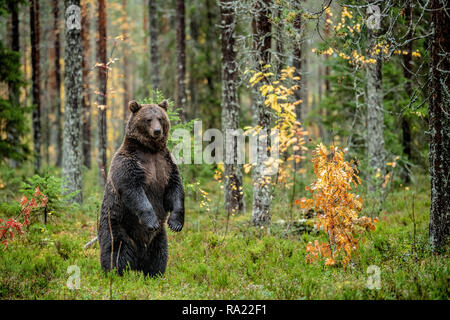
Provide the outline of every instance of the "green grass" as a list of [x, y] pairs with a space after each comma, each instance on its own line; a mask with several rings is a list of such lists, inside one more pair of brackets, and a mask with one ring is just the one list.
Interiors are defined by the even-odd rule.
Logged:
[[[228, 231], [226, 232], [227, 218], [221, 208], [223, 202], [220, 186], [212, 181], [201, 185], [210, 199], [209, 212], [199, 206], [199, 193], [188, 191], [185, 229], [179, 235], [169, 231], [169, 261], [165, 276], [153, 278], [144, 277], [141, 272], [127, 271], [123, 277], [112, 275], [112, 299], [449, 299], [449, 266], [448, 253], [438, 256], [431, 254], [428, 244], [429, 196], [428, 177], [420, 176], [409, 192], [403, 188], [391, 191], [385, 202], [375, 231], [360, 238], [360, 252], [346, 268], [337, 266], [327, 267], [320, 262], [310, 265], [305, 263], [305, 249], [307, 242], [324, 236], [320, 234], [300, 234], [273, 227], [268, 235], [267, 230], [249, 228], [251, 207], [248, 202], [245, 214], [230, 217]], [[92, 181], [96, 179], [96, 172], [85, 172], [85, 204], [78, 209], [61, 213], [58, 217], [52, 217], [46, 227], [38, 221], [32, 225], [26, 235], [12, 242], [6, 251], [0, 250], [0, 299], [110, 299], [110, 276], [102, 271], [99, 264], [98, 244], [86, 250], [82, 246], [96, 235], [96, 221], [102, 194]], [[290, 219], [302, 215], [298, 208], [290, 210], [285, 199], [292, 192], [279, 189], [273, 203], [273, 221]], [[66, 269], [73, 264], [80, 268], [81, 285], [79, 290], [69, 290], [66, 284], [69, 276]], [[369, 276], [366, 272], [369, 265], [377, 265], [380, 269], [381, 289], [367, 289], [367, 281]], [[412, 201], [413, 192], [416, 234], [413, 238]], [[245, 195], [251, 191], [246, 186]], [[299, 197], [305, 192], [300, 188]]]

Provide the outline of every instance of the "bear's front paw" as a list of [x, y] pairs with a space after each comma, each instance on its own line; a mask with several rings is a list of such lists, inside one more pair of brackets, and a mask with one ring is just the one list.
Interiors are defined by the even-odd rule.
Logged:
[[184, 222], [183, 220], [185, 219], [181, 218], [180, 217], [180, 216], [176, 214], [172, 213], [169, 218], [168, 223], [169, 228], [173, 231], [178, 232], [179, 232], [182, 230]]
[[159, 222], [154, 214], [150, 215], [146, 215], [141, 217], [141, 222], [148, 230], [153, 231], [157, 230], [161, 227], [160, 226]]

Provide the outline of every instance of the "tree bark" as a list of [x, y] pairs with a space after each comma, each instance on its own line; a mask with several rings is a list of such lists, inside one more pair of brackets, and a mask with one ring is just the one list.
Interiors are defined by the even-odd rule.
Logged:
[[[378, 172], [383, 178], [385, 171], [385, 154], [384, 131], [384, 116], [383, 103], [382, 80], [382, 62], [381, 53], [374, 55], [376, 62], [367, 66], [367, 149], [368, 153], [369, 167], [376, 173]], [[368, 29], [368, 36], [370, 40], [370, 46], [372, 49], [376, 45], [379, 33], [379, 30], [372, 30]], [[369, 179], [368, 186], [370, 191], [375, 191], [380, 187], [379, 184], [374, 182]]]
[[[297, 121], [302, 122], [303, 120], [303, 115], [305, 112], [305, 107], [307, 102], [307, 98], [305, 96], [306, 91], [305, 89], [306, 77], [303, 76], [303, 71], [305, 68], [304, 45], [302, 42], [302, 36], [301, 36], [304, 32], [305, 25], [302, 20], [301, 12], [298, 12], [293, 22], [293, 25], [295, 32], [293, 59], [293, 65], [295, 68], [295, 76], [301, 77], [297, 83], [299, 87], [294, 93], [296, 100], [302, 100], [302, 102], [296, 106], [295, 111]], [[297, 162], [295, 158], [292, 163], [295, 173], [301, 166], [301, 162]], [[293, 152], [297, 156], [301, 156], [302, 150], [300, 149]]]
[[[9, 9], [11, 13], [11, 48], [13, 51], [20, 52], [20, 46], [19, 41], [20, 37], [19, 30], [19, 4], [11, 2], [9, 4]], [[20, 87], [16, 84], [11, 84], [9, 87], [9, 98], [12, 104], [16, 106], [20, 106]]]
[[106, 116], [107, 106], [106, 108], [107, 100], [107, 78], [108, 72], [107, 65], [107, 48], [106, 13], [106, 4], [105, 0], [98, 0], [98, 20], [97, 24], [98, 30], [97, 61], [100, 64], [97, 68], [97, 73], [99, 89], [99, 92], [97, 96], [98, 110], [98, 119], [99, 133], [98, 144], [99, 142], [98, 153], [99, 179], [100, 186], [104, 187], [106, 183], [107, 171], [107, 127]]
[[41, 170], [41, 110], [40, 87], [40, 30], [39, 7], [39, 0], [30, 0], [30, 29], [31, 49], [32, 71], [32, 102], [34, 107], [32, 112], [33, 134], [34, 167], [35, 171]]
[[[252, 222], [254, 226], [269, 226], [271, 221], [270, 212], [270, 207], [272, 196], [270, 185], [266, 180], [271, 177], [264, 174], [266, 167], [264, 163], [267, 158], [267, 147], [270, 143], [265, 144], [258, 140], [257, 149], [256, 164], [253, 169], [253, 195]], [[263, 70], [263, 66], [270, 63], [271, 33], [271, 24], [269, 18], [271, 0], [256, 1], [254, 6], [255, 16], [253, 23], [253, 40], [258, 72]], [[255, 86], [255, 96], [254, 107], [256, 126], [260, 127], [262, 134], [266, 133], [270, 136], [270, 110], [265, 106], [259, 91], [261, 84]]]
[[[325, 57], [326, 61], [327, 60], [325, 68], [325, 92], [328, 97], [330, 90], [330, 83], [328, 78], [330, 74], [330, 72], [328, 64], [328, 60], [329, 58], [327, 54]], [[330, 36], [330, 24], [327, 22], [325, 24], [325, 37], [328, 39]], [[328, 11], [326, 11], [325, 17], [326, 21], [328, 21], [330, 19], [330, 15]]]
[[283, 7], [282, 4], [278, 4], [276, 10], [276, 15], [278, 23], [276, 25], [276, 44], [275, 44], [277, 59], [276, 71], [276, 75], [275, 75], [277, 79], [279, 78], [281, 74], [281, 70], [283, 69], [284, 65], [284, 56], [283, 35], [283, 31], [284, 25], [282, 24], [282, 20], [281, 15]]
[[87, 168], [91, 169], [91, 108], [90, 91], [89, 80], [90, 66], [89, 62], [90, 54], [90, 37], [89, 33], [90, 27], [90, 3], [86, 1], [83, 1], [82, 6], [82, 26], [81, 35], [83, 52], [82, 50], [82, 75], [83, 83], [82, 106], [82, 115], [83, 157], [83, 163]]
[[128, 117], [128, 103], [130, 100], [130, 90], [129, 81], [128, 74], [129, 76], [128, 63], [128, 56], [129, 52], [127, 43], [125, 41], [129, 37], [128, 32], [129, 32], [128, 27], [128, 23], [127, 19], [128, 17], [126, 6], [127, 8], [127, 0], [122, 1], [123, 18], [122, 29], [122, 33], [124, 37], [124, 41], [122, 48], [123, 48], [123, 76], [122, 80], [123, 94], [123, 100], [122, 104], [123, 110], [123, 137], [125, 134], [125, 129]]
[[450, 79], [449, 75], [450, 65], [450, 36], [448, 27], [450, 24], [450, 19], [448, 13], [450, 9], [447, 1], [439, 0], [431, 0], [431, 8], [430, 12], [433, 31], [430, 59], [431, 65], [431, 78], [429, 108], [429, 121], [430, 143], [429, 155], [431, 184], [431, 201], [429, 230], [431, 247], [434, 252], [439, 252], [444, 251], [449, 239], [450, 221], [450, 178], [449, 174], [450, 162], [450, 103], [448, 99], [448, 91], [450, 87]]
[[[330, 93], [330, 83], [329, 78], [330, 74], [329, 61], [329, 56], [325, 54], [325, 78], [324, 82], [325, 88], [325, 96], [328, 97]], [[323, 141], [330, 143], [333, 141], [333, 133], [331, 128], [325, 128], [323, 131]], [[325, 35], [326, 39], [329, 39], [330, 35], [330, 24], [327, 22], [325, 22]], [[329, 113], [328, 110], [324, 107], [323, 112], [324, 117], [326, 120]], [[330, 18], [330, 14], [327, 9], [325, 16], [325, 20], [328, 21]]]
[[61, 68], [60, 61], [61, 57], [60, 48], [61, 48], [60, 41], [60, 29], [59, 22], [60, 18], [59, 5], [59, 0], [53, 0], [53, 11], [54, 47], [54, 89], [53, 87], [54, 94], [54, 98], [52, 102], [54, 104], [53, 108], [56, 112], [56, 116], [55, 118], [54, 125], [56, 137], [55, 149], [56, 153], [56, 165], [60, 167], [62, 166], [62, 158], [63, 150], [62, 152], [63, 142], [63, 126], [62, 128], [63, 117], [61, 105]]
[[[81, 190], [82, 186], [82, 136], [81, 127], [82, 105], [82, 53], [81, 30], [84, 26], [80, 22], [81, 18], [80, 5], [80, 0], [65, 0], [65, 60], [65, 105], [64, 128], [63, 155], [63, 163], [62, 174], [68, 194], [78, 190], [80, 191], [71, 200], [82, 204], [82, 195]], [[77, 19], [79, 24], [76, 23]]]
[[221, 24], [221, 39], [222, 61], [222, 129], [225, 135], [226, 156], [227, 160], [224, 165], [225, 185], [224, 193], [225, 205], [225, 211], [233, 213], [242, 212], [244, 207], [242, 192], [242, 165], [238, 163], [238, 145], [235, 141], [235, 138], [227, 135], [227, 131], [237, 130], [239, 127], [239, 105], [237, 99], [237, 86], [236, 82], [237, 78], [236, 50], [235, 43], [235, 14], [234, 12], [235, 0], [220, 0]]
[[150, 68], [152, 83], [152, 90], [158, 89], [160, 80], [159, 77], [159, 68], [158, 45], [158, 23], [157, 16], [158, 18], [157, 11], [156, 0], [149, 0], [149, 21], [150, 55], [150, 62], [151, 66]]
[[[403, 56], [403, 74], [405, 78], [405, 83], [404, 87], [407, 97], [412, 97], [412, 90], [411, 81], [412, 73], [411, 69], [412, 67], [411, 63], [412, 59], [413, 41], [411, 40], [413, 36], [413, 27], [410, 25], [412, 20], [412, 15], [411, 0], [408, 0], [405, 11], [406, 25], [409, 29], [407, 39], [410, 40], [406, 46], [407, 54]], [[411, 160], [412, 155], [411, 150], [412, 141], [411, 128], [408, 113], [406, 112], [402, 115], [401, 119], [402, 135], [403, 151], [407, 159], [407, 160]], [[404, 177], [405, 183], [409, 183], [411, 179], [409, 169], [409, 165], [407, 165], [406, 172]]]
[[176, 0], [176, 36], [177, 68], [176, 85], [177, 89], [176, 100], [176, 107], [180, 109], [180, 117], [181, 121], [185, 121], [186, 88], [186, 67], [185, 28], [185, 0]]
[[[9, 7], [9, 11], [11, 14], [11, 50], [20, 53], [20, 49], [19, 18], [19, 7], [18, 3], [10, 2], [8, 3]], [[20, 85], [16, 82], [9, 82], [8, 85], [8, 91], [9, 99], [12, 105], [16, 108], [21, 108], [20, 103]], [[12, 125], [7, 127], [9, 128], [6, 131], [8, 141], [16, 141], [20, 135], [17, 130], [16, 126]], [[16, 168], [18, 163], [15, 159], [10, 158], [9, 161], [11, 168]]]

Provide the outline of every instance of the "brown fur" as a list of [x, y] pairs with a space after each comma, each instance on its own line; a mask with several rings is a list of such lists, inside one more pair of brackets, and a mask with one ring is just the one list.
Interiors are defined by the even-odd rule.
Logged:
[[[130, 104], [131, 114], [126, 129], [126, 134], [127, 138], [134, 139], [144, 145], [153, 153], [164, 150], [170, 129], [170, 122], [167, 113], [167, 104], [162, 103], [158, 105], [154, 104], [144, 104], [140, 105], [133, 101]], [[155, 130], [161, 129], [161, 133], [159, 136], [155, 135]]]
[[[120, 275], [128, 264], [132, 270], [141, 270], [150, 275], [163, 274], [166, 267], [168, 252], [166, 231], [163, 225], [167, 222], [170, 229], [177, 232], [181, 231], [184, 224], [184, 191], [178, 168], [166, 146], [170, 128], [166, 100], [159, 104], [147, 104], [141, 105], [134, 101], [130, 101], [129, 106], [131, 113], [127, 125], [123, 143], [114, 156], [112, 161], [102, 204], [98, 237], [101, 250], [101, 264], [104, 269], [109, 270], [111, 266], [111, 250], [114, 250], [113, 256], [113, 267], [117, 268]], [[109, 235], [111, 226], [113, 236]]]

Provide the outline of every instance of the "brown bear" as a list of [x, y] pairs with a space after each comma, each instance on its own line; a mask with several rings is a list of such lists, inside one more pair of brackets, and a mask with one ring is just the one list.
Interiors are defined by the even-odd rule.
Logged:
[[133, 270], [140, 270], [151, 276], [164, 273], [166, 268], [168, 253], [167, 237], [164, 225], [170, 212], [168, 220], [168, 225], [171, 230], [178, 232], [184, 227], [184, 191], [178, 168], [166, 145], [170, 128], [170, 124], [167, 112], [168, 102], [164, 101], [159, 104], [140, 104], [135, 101], [129, 101], [129, 108], [131, 113], [126, 127], [124, 141], [113, 157], [110, 168], [104, 192], [98, 234], [98, 239], [100, 247], [100, 261], [103, 269], [110, 270], [112, 265], [121, 276], [127, 267]]

